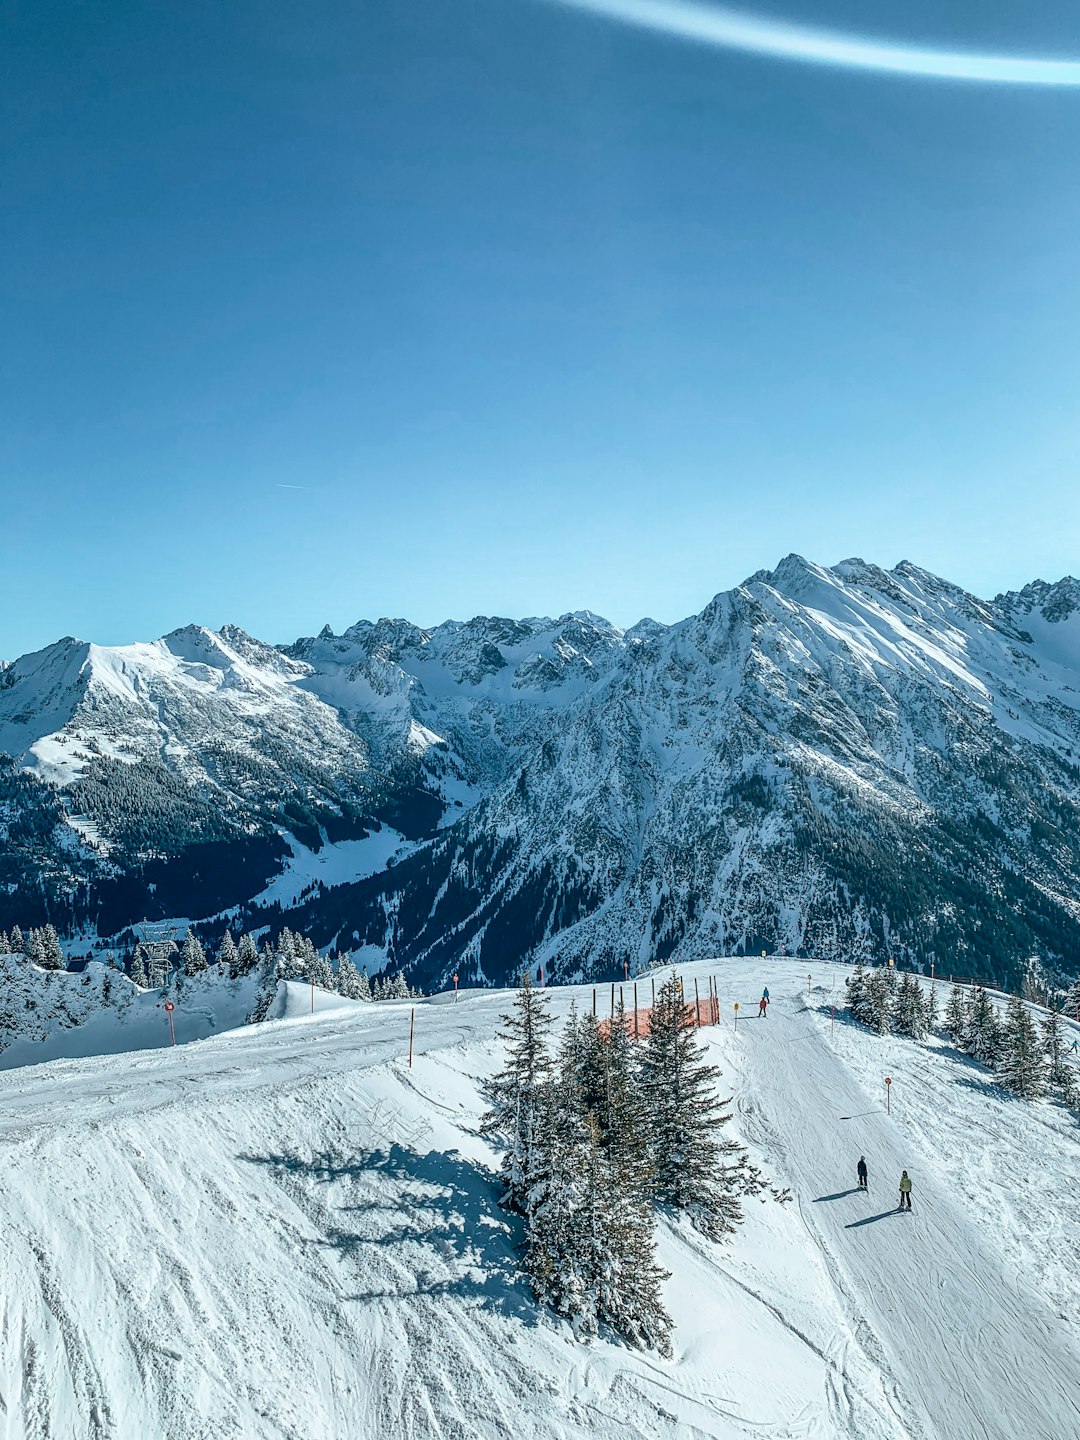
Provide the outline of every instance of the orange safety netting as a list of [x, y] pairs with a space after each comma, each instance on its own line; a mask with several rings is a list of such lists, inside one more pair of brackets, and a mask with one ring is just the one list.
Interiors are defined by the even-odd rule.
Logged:
[[[719, 1001], [712, 996], [684, 1004], [684, 1026], [697, 1027], [719, 1024]], [[632, 1039], [640, 1039], [649, 1036], [652, 1011], [650, 1007], [625, 1011], [623, 1017], [627, 1032]], [[609, 1036], [615, 1020], [611, 1018], [598, 1022], [599, 1033], [605, 1038]]]

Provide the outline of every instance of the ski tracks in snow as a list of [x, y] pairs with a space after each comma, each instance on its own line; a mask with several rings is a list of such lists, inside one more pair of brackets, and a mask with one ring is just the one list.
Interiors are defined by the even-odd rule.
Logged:
[[[748, 1027], [741, 1047], [752, 1104], [743, 1108], [743, 1130], [784, 1176], [799, 1181], [802, 1220], [824, 1254], [858, 1346], [880, 1374], [889, 1403], [908, 1434], [921, 1440], [1014, 1440], [1021, 1434], [1034, 1440], [1057, 1440], [1080, 1431], [1080, 1356], [1039, 1295], [1006, 1271], [976, 1222], [954, 1204], [932, 1162], [918, 1154], [899, 1117], [890, 1117], [864, 1091], [829, 1046], [817, 1016], [799, 994], [774, 997], [767, 1024]], [[906, 1167], [915, 1182], [911, 1214], [895, 1211], [899, 1175]], [[861, 1152], [870, 1166], [870, 1190], [864, 1195], [854, 1189], [854, 1167]]]

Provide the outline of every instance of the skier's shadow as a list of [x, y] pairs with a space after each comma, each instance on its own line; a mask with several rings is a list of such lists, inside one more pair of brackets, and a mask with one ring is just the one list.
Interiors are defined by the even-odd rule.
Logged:
[[844, 1191], [815, 1198], [814, 1203], [823, 1203], [838, 1200], [859, 1192], [860, 1187], [856, 1186], [848, 1189]]
[[846, 1225], [845, 1228], [858, 1228], [881, 1220], [902, 1213], [898, 1208], [892, 1207], [884, 1212], [864, 1218]]

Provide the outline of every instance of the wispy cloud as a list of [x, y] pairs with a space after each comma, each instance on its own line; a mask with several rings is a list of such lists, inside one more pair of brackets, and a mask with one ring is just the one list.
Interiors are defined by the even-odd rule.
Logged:
[[935, 50], [786, 23], [717, 5], [698, 3], [693, 0], [552, 0], [557, 3], [642, 27], [721, 47], [737, 49], [780, 58], [921, 77], [1023, 85], [1080, 86], [1080, 61]]
[[313, 492], [316, 487], [305, 486], [276, 482], [276, 488], [281, 488], [289, 490]]

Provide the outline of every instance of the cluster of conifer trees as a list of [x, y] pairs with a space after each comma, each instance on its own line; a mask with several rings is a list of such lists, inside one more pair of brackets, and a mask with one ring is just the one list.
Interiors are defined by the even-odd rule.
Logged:
[[19, 925], [14, 926], [10, 934], [0, 931], [0, 954], [25, 954], [31, 962], [46, 970], [66, 970], [66, 960], [55, 929], [50, 923], [42, 927], [29, 929], [25, 939]]
[[500, 1037], [506, 1042], [505, 1066], [489, 1084], [484, 1129], [505, 1147], [500, 1168], [505, 1203], [525, 1218], [523, 1267], [537, 1299], [568, 1318], [578, 1336], [588, 1337], [604, 1324], [632, 1344], [670, 1354], [671, 1320], [662, 1304], [661, 1285], [666, 1276], [655, 1257], [654, 1218], [657, 1205], [686, 1216], [708, 1237], [721, 1240], [741, 1221], [743, 1196], [760, 1191], [765, 1183], [738, 1142], [718, 1134], [729, 1118], [715, 1088], [718, 1071], [707, 1063], [674, 975], [659, 988], [646, 1041], [635, 1047], [623, 1012], [602, 1026], [593, 1015], [570, 1012], [556, 1053], [551, 1050], [548, 992], [534, 988], [526, 974]]
[[[235, 981], [259, 970], [259, 997], [251, 1018], [264, 1018], [280, 980], [299, 980], [354, 1000], [407, 999], [422, 993], [410, 987], [403, 973], [369, 979], [366, 967], [359, 971], [350, 954], [344, 953], [332, 957], [321, 955], [309, 938], [285, 928], [260, 950], [254, 937], [246, 932], [237, 939], [226, 929], [211, 959], [195, 932], [189, 928], [179, 944], [152, 946], [136, 941], [125, 959], [118, 960], [115, 950], [108, 950], [105, 961], [111, 969], [125, 970], [140, 989], [164, 989], [179, 978], [210, 975]], [[49, 924], [29, 930], [25, 938], [18, 924], [8, 934], [0, 929], [0, 954], [22, 955], [45, 970], [65, 970], [66, 962], [55, 928]]]
[[847, 981], [848, 1006], [853, 1016], [869, 1028], [881, 1034], [896, 1033], [923, 1040], [937, 1025], [937, 1006], [935, 990], [925, 991], [911, 973], [905, 971], [899, 977], [892, 967], [882, 966], [868, 970], [860, 961]]
[[[1055, 1096], [1071, 1106], [1080, 1107], [1077, 1071], [1067, 1058], [1070, 1045], [1060, 1011], [1050, 1006], [1037, 1022], [1030, 1005], [1017, 995], [1009, 998], [1004, 1017], [984, 988], [976, 986], [969, 990], [955, 983], [950, 990], [940, 1027], [960, 1050], [994, 1071], [1003, 1088], [1027, 1100]], [[898, 1033], [922, 1040], [938, 1025], [934, 989], [928, 991], [906, 971], [899, 979], [893, 970], [883, 966], [868, 973], [860, 963], [847, 981], [848, 1005], [852, 1016], [879, 1033]], [[1064, 1013], [1080, 1018], [1080, 978], [1063, 997]]]

